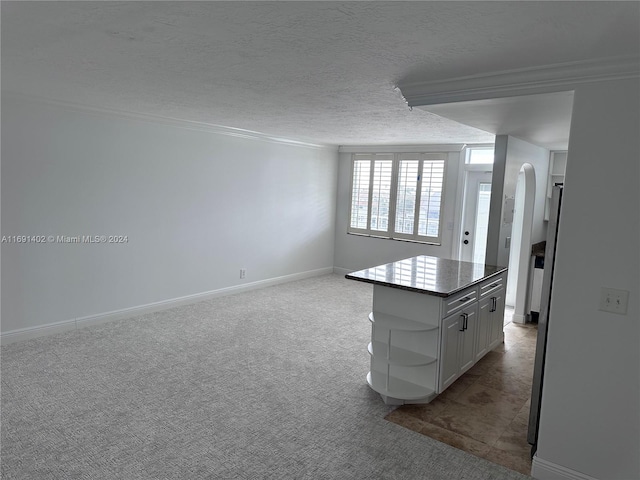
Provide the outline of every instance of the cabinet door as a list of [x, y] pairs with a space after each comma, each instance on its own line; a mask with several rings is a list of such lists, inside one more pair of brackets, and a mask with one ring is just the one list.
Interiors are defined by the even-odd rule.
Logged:
[[495, 298], [493, 312], [491, 312], [490, 343], [490, 347], [492, 348], [499, 344], [503, 339], [504, 318], [505, 302], [505, 292], [503, 288], [492, 295], [492, 298]]
[[463, 323], [461, 315], [455, 314], [443, 320], [441, 357], [440, 362], [440, 384], [439, 393], [449, 386], [457, 379], [459, 372], [459, 343], [461, 339]]
[[468, 308], [463, 311], [463, 314], [466, 315], [465, 328], [463, 332], [461, 332], [460, 357], [460, 374], [464, 373], [475, 364], [475, 353], [477, 326], [477, 303], [472, 308]]
[[478, 305], [477, 333], [476, 348], [476, 353], [475, 357], [476, 361], [480, 360], [489, 350], [491, 329], [492, 327], [492, 314], [493, 300], [490, 298], [485, 298], [480, 301]]

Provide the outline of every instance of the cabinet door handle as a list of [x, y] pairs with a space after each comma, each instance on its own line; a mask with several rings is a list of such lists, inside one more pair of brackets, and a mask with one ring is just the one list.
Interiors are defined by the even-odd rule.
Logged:
[[498, 286], [500, 283], [493, 283], [495, 284], [491, 284], [489, 287], [489, 288], [493, 288]]
[[470, 298], [472, 297], [466, 296], [468, 297], [465, 297], [459, 300], [459, 302], [466, 302], [472, 299]]
[[467, 330], [468, 324], [468, 314], [464, 313], [459, 316], [462, 318], [462, 327], [459, 331], [465, 332], [463, 331]]
[[492, 306], [491, 307], [490, 312], [495, 312], [497, 308], [497, 298], [495, 297], [491, 297], [492, 302]]
[[464, 316], [464, 329], [467, 330], [468, 326], [468, 314], [465, 313]]

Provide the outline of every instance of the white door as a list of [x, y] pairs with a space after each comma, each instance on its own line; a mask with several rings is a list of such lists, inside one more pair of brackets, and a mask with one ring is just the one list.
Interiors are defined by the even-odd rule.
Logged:
[[469, 171], [466, 175], [464, 198], [464, 207], [462, 221], [461, 242], [459, 259], [465, 261], [485, 264], [485, 259], [491, 189], [492, 172], [477, 172]]

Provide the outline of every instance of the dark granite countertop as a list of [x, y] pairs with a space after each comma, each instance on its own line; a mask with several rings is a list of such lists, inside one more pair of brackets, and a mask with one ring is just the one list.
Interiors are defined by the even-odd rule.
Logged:
[[507, 271], [506, 267], [472, 263], [429, 256], [417, 256], [379, 266], [369, 268], [347, 274], [345, 278], [349, 279], [443, 297], [447, 297], [455, 293], [492, 276]]

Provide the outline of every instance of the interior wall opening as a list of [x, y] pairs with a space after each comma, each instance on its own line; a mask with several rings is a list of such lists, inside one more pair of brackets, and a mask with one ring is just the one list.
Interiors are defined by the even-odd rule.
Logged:
[[513, 309], [513, 322], [522, 324], [526, 323], [526, 304], [531, 251], [536, 182], [535, 177], [535, 169], [530, 163], [524, 163], [521, 168], [517, 179], [514, 207], [514, 214], [511, 235], [511, 245], [508, 264], [509, 272], [505, 297], [506, 305]]

